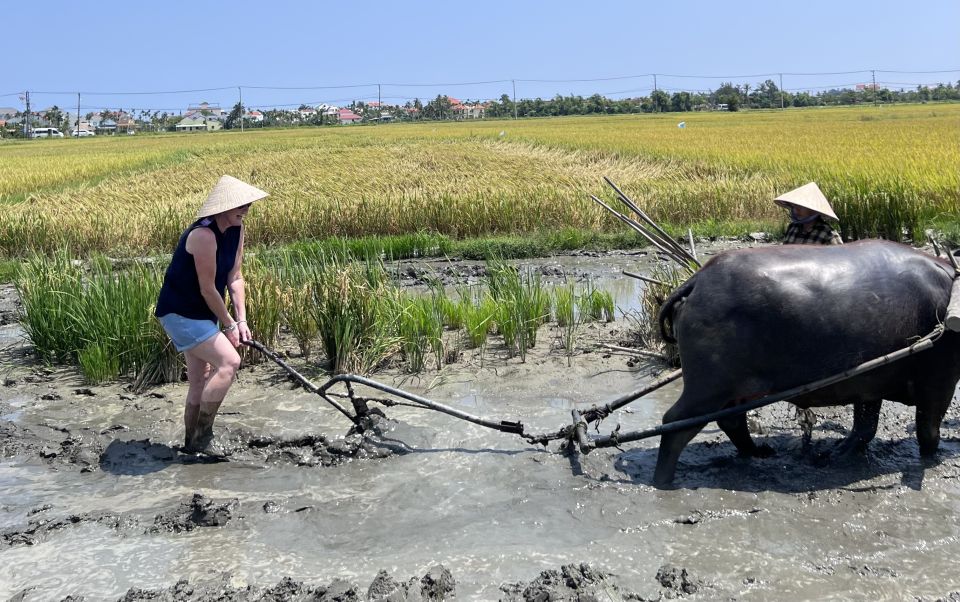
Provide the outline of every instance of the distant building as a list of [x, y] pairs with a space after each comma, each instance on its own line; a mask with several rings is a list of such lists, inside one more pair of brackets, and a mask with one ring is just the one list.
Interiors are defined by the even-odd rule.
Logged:
[[206, 116], [212, 116], [219, 117], [226, 114], [218, 105], [211, 105], [206, 102], [202, 102], [198, 105], [190, 105], [187, 109], [187, 114], [194, 113], [200, 113]]
[[0, 107], [0, 118], [6, 120], [14, 117], [20, 112], [18, 109], [9, 107]]
[[459, 120], [478, 119], [484, 118], [487, 105], [479, 103], [473, 104], [464, 104], [458, 101], [452, 105], [451, 108], [455, 119]]
[[363, 118], [352, 111], [352, 110], [345, 108], [338, 110], [338, 119], [341, 124], [352, 124], [362, 120]]
[[209, 116], [205, 116], [201, 114], [193, 114], [182, 118], [180, 122], [175, 125], [175, 130], [179, 132], [206, 131], [214, 131], [222, 129], [223, 125], [217, 117]]
[[248, 111], [244, 117], [247, 120], [254, 123], [259, 123], [263, 121], [264, 117], [263, 113], [257, 110], [251, 110], [253, 111]]

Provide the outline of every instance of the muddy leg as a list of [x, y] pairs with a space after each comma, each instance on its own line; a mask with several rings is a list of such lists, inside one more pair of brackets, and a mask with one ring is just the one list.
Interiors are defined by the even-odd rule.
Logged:
[[187, 373], [189, 385], [184, 408], [184, 426], [185, 430], [184, 441], [184, 449], [189, 451], [196, 437], [197, 426], [200, 410], [202, 392], [210, 373], [211, 367], [207, 362], [191, 354], [186, 354]]
[[672, 483], [679, 457], [685, 446], [703, 427], [695, 427], [688, 430], [662, 435], [659, 447], [658, 456], [653, 482], [656, 487], [665, 487]]
[[833, 455], [842, 456], [855, 451], [862, 451], [875, 436], [877, 429], [882, 400], [854, 403], [854, 424], [851, 432], [838, 446]]
[[916, 433], [921, 456], [928, 457], [935, 455], [939, 447], [941, 422], [949, 406], [951, 397], [944, 403], [928, 403], [918, 402], [916, 413]]
[[750, 457], [768, 457], [774, 454], [774, 450], [767, 445], [756, 445], [751, 436], [748, 427], [746, 414], [719, 420], [718, 419], [717, 424], [735, 445], [740, 455]]

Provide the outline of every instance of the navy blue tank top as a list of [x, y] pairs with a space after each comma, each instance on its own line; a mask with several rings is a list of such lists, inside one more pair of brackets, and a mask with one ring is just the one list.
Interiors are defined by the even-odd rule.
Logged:
[[191, 319], [207, 319], [217, 323], [217, 318], [201, 295], [194, 257], [186, 249], [186, 239], [193, 230], [200, 227], [207, 227], [214, 233], [217, 245], [215, 286], [221, 297], [225, 299], [227, 279], [234, 266], [240, 241], [241, 226], [228, 228], [225, 232], [220, 232], [216, 222], [211, 216], [198, 220], [185, 230], [179, 240], [171, 261], [166, 271], [163, 283], [156, 306], [155, 315], [159, 317], [172, 313]]

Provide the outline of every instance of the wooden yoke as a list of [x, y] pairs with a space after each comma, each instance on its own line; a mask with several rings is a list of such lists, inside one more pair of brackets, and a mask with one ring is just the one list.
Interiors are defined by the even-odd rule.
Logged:
[[944, 323], [947, 329], [956, 332], [960, 332], [960, 278], [955, 278], [952, 285], [950, 300], [947, 307]]
[[947, 246], [946, 254], [950, 262], [954, 269], [954, 280], [952, 285], [950, 299], [947, 308], [944, 323], [945, 327], [950, 330], [956, 332], [960, 332], [960, 269], [951, 249]]

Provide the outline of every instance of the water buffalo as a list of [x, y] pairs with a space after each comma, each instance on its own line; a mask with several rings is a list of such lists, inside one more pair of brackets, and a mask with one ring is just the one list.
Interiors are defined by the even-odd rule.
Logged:
[[[839, 246], [793, 245], [728, 251], [715, 257], [667, 298], [658, 316], [662, 337], [678, 343], [684, 378], [683, 394], [663, 416], [663, 424], [700, 415], [823, 378], [904, 347], [930, 332], [944, 319], [954, 272], [949, 262], [897, 243], [870, 240]], [[854, 404], [854, 426], [834, 454], [844, 454], [863, 447], [875, 436], [882, 399], [916, 406], [916, 434], [922, 456], [934, 455], [939, 446], [940, 425], [960, 378], [960, 334], [948, 331], [929, 350], [791, 400], [800, 407]], [[672, 483], [679, 455], [700, 427], [662, 436], [653, 482], [660, 486]], [[749, 435], [745, 414], [717, 422], [742, 455], [765, 456], [773, 452], [768, 446], [757, 446]]]

